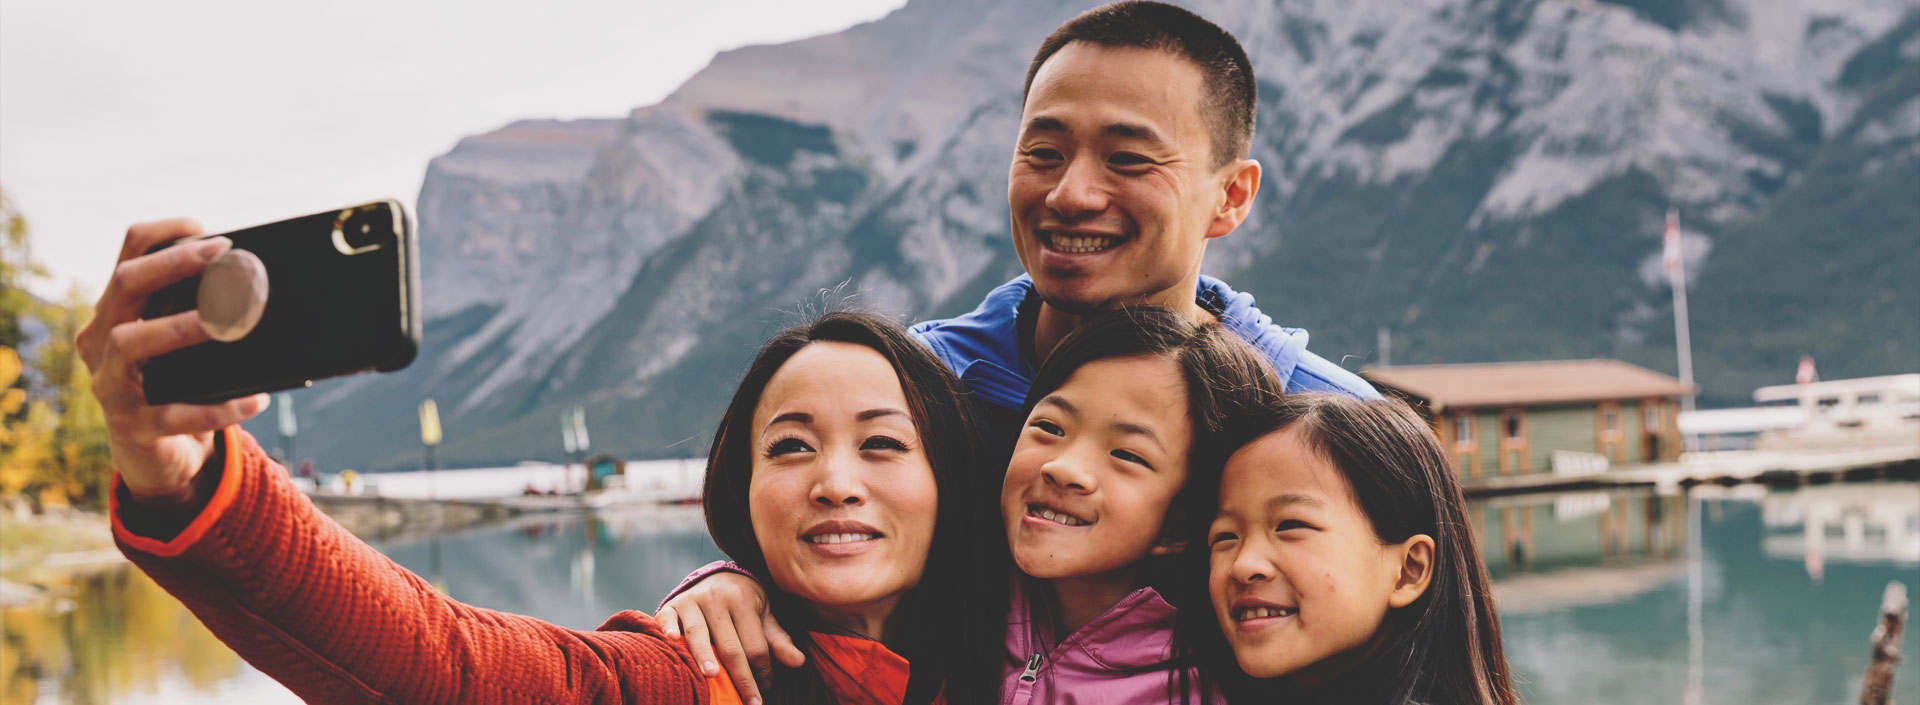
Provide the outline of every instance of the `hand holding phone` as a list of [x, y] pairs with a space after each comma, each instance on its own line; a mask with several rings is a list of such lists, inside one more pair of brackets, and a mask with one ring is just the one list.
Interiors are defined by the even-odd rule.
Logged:
[[[153, 357], [144, 368], [144, 387], [149, 403], [193, 402], [212, 403], [250, 394], [310, 385], [313, 381], [370, 370], [391, 371], [405, 367], [416, 355], [420, 337], [415, 246], [404, 210], [396, 201], [382, 201], [291, 219], [225, 234], [234, 249], [210, 263], [204, 274], [180, 281], [152, 295], [142, 317], [153, 319], [197, 309], [211, 341]], [[156, 245], [155, 252], [175, 244], [171, 242]]]
[[[209, 238], [195, 221], [183, 219], [137, 224], [128, 230], [113, 275], [75, 345], [93, 377], [92, 390], [105, 416], [109, 449], [126, 489], [144, 506], [195, 506], [195, 478], [211, 454], [216, 430], [247, 420], [267, 407], [267, 392], [366, 369], [397, 369], [409, 363], [419, 345], [416, 249], [400, 205], [389, 201], [326, 212]], [[229, 342], [216, 342], [202, 323], [198, 282], [209, 263], [237, 248], [251, 252], [266, 275], [268, 290], [256, 322]]]
[[200, 273], [207, 263], [232, 247], [226, 238], [212, 238], [146, 255], [154, 244], [203, 235], [198, 222], [179, 219], [138, 224], [128, 230], [114, 273], [95, 308], [95, 315], [75, 338], [77, 351], [93, 377], [91, 390], [103, 410], [110, 453], [124, 486], [139, 504], [157, 506], [194, 506], [195, 477], [211, 453], [214, 430], [249, 419], [266, 407], [268, 395], [260, 394], [211, 405], [173, 404], [149, 405], [141, 388], [141, 367], [149, 357], [208, 341], [196, 310], [148, 320], [138, 317], [151, 294], [176, 281]]

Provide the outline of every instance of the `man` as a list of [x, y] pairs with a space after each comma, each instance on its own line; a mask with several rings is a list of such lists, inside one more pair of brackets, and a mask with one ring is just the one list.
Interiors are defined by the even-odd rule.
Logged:
[[1260, 182], [1260, 165], [1247, 157], [1254, 127], [1255, 85], [1247, 55], [1230, 34], [1186, 10], [1151, 2], [1124, 2], [1097, 8], [1068, 21], [1041, 44], [1027, 74], [1024, 107], [1008, 187], [1013, 242], [1026, 274], [992, 291], [975, 311], [960, 317], [923, 323], [912, 328], [985, 403], [995, 433], [1019, 426], [1018, 413], [1037, 365], [1086, 315], [1127, 305], [1153, 304], [1172, 308], [1203, 322], [1217, 320], [1265, 354], [1290, 392], [1337, 392], [1369, 399], [1378, 393], [1358, 376], [1306, 350], [1307, 332], [1275, 326], [1247, 297], [1199, 273], [1207, 241], [1231, 233], [1248, 216]]
[[[1289, 392], [1332, 392], [1373, 399], [1378, 393], [1356, 375], [1306, 350], [1307, 333], [1276, 326], [1254, 306], [1252, 298], [1199, 273], [1207, 242], [1233, 232], [1249, 214], [1260, 183], [1260, 165], [1247, 157], [1253, 131], [1256, 91], [1248, 56], [1229, 33], [1184, 9], [1153, 2], [1121, 2], [1091, 10], [1067, 22], [1045, 38], [1030, 65], [1008, 188], [1013, 243], [1026, 274], [996, 289], [971, 314], [917, 324], [912, 332], [937, 353], [983, 403], [991, 434], [1011, 444], [1024, 420], [1019, 412], [1039, 362], [1087, 315], [1128, 305], [1163, 305], [1202, 321], [1218, 321], [1259, 350], [1273, 365]], [[757, 586], [744, 576], [720, 574], [672, 597], [657, 616], [670, 632], [683, 628], [693, 655], [710, 671], [722, 663], [744, 697], [757, 697], [753, 672], [768, 673], [767, 652], [792, 665], [805, 658], [766, 613]]]

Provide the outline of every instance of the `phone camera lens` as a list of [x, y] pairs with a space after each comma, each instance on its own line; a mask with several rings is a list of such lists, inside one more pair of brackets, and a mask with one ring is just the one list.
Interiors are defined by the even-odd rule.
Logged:
[[391, 214], [384, 209], [358, 211], [350, 215], [342, 225], [341, 234], [346, 241], [350, 249], [358, 251], [381, 244], [387, 233], [391, 232]]

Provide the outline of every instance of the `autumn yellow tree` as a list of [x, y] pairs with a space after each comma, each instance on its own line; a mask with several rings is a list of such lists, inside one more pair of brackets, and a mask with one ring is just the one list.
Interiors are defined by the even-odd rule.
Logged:
[[[85, 293], [75, 287], [61, 303], [41, 303], [24, 290], [27, 279], [45, 276], [45, 271], [29, 256], [26, 220], [0, 192], [0, 497], [15, 497], [32, 492], [42, 505], [76, 502], [94, 506], [104, 505], [111, 476], [103, 414], [90, 393], [91, 380], [72, 340], [93, 314]], [[36, 328], [31, 362], [21, 358], [30, 328]]]

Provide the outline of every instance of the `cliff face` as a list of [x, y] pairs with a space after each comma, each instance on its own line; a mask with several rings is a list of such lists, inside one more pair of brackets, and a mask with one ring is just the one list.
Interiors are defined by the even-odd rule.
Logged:
[[[1672, 371], [1672, 325], [1658, 268], [1661, 216], [1670, 203], [1683, 212], [1698, 375], [1711, 399], [1736, 400], [1754, 386], [1786, 378], [1801, 353], [1816, 354], [1827, 376], [1911, 371], [1920, 349], [1920, 63], [1920, 1], [1860, 0], [1838, 7], [1746, 0], [1596, 2], [1447, 0], [1389, 3], [1202, 1], [1192, 7], [1237, 34], [1251, 53], [1262, 92], [1253, 155], [1266, 169], [1255, 217], [1209, 251], [1208, 270], [1255, 294], [1276, 319], [1314, 331], [1312, 349], [1355, 368], [1371, 360], [1377, 329], [1389, 328], [1400, 363], [1610, 356]], [[308, 434], [299, 442], [327, 467], [417, 466], [412, 407], [431, 395], [447, 417], [443, 463], [464, 464], [556, 456], [558, 412], [584, 403], [598, 448], [629, 456], [698, 454], [754, 346], [824, 289], [845, 285], [869, 305], [913, 319], [961, 312], [1019, 268], [1006, 241], [1005, 183], [1026, 60], [1045, 32], [1084, 7], [1079, 2], [913, 2], [885, 18], [824, 37], [726, 52], [669, 98], [618, 120], [520, 123], [468, 139], [430, 165], [419, 203], [428, 345], [403, 373], [333, 382], [295, 396]]]

